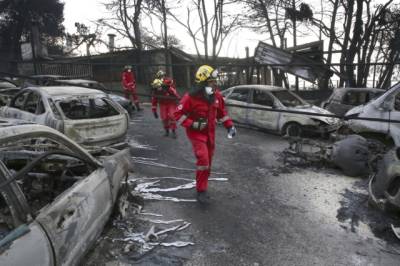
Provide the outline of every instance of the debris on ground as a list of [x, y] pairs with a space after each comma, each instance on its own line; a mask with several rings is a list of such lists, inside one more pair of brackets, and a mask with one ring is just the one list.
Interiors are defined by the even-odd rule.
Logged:
[[348, 135], [334, 142], [330, 142], [321, 140], [315, 140], [297, 137], [289, 138], [289, 147], [282, 152], [284, 163], [296, 166], [315, 166], [336, 167], [341, 169], [347, 176], [367, 176], [370, 172], [376, 168], [376, 161], [381, 158], [386, 148], [383, 144], [378, 141], [367, 139], [358, 135]]

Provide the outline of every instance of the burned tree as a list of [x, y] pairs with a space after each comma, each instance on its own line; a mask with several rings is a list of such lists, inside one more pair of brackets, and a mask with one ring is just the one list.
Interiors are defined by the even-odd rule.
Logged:
[[[350, 0], [345, 2], [334, 0], [329, 0], [332, 9], [327, 11], [332, 14], [329, 27], [324, 22], [314, 19], [313, 24], [323, 29], [322, 31], [329, 39], [327, 63], [331, 63], [334, 47], [338, 47], [341, 52], [339, 72], [340, 72], [340, 86], [361, 87], [367, 86], [368, 78], [370, 77], [372, 60], [378, 61], [384, 65], [388, 63], [387, 74], [390, 72], [389, 82], [391, 77], [390, 62], [394, 63], [396, 56], [395, 49], [399, 46], [394, 45], [396, 33], [399, 25], [397, 19], [386, 19], [391, 14], [396, 14], [391, 10], [393, 1], [389, 0], [384, 5], [371, 6], [371, 1], [365, 0]], [[374, 78], [373, 82], [375, 85], [375, 79], [376, 71], [384, 68], [374, 66], [373, 71]], [[378, 82], [378, 87], [386, 88], [385, 82]], [[354, 66], [357, 62], [357, 68]], [[342, 27], [339, 26], [341, 22]], [[383, 76], [389, 77], [384, 74]]]
[[239, 15], [230, 16], [225, 10], [227, 5], [233, 3], [223, 0], [215, 0], [211, 1], [201, 0], [192, 0], [192, 7], [187, 7], [185, 18], [182, 18], [170, 12], [171, 16], [182, 26], [184, 27], [192, 40], [199, 58], [201, 58], [203, 53], [205, 62], [214, 62], [221, 51], [223, 43], [230, 34], [236, 29]]
[[37, 25], [40, 33], [41, 40], [47, 44], [55, 44], [54, 39], [60, 38], [63, 35], [64, 29], [62, 25], [64, 4], [57, 0], [39, 0], [35, 1], [19, 0], [2, 0], [0, 4], [0, 51], [3, 59], [12, 61], [21, 59], [20, 41], [29, 41], [33, 23]]
[[142, 34], [142, 30], [140, 26], [140, 16], [142, 12], [143, 4], [143, 0], [113, 0], [106, 4], [105, 5], [106, 9], [110, 11], [113, 16], [110, 18], [105, 18], [98, 20], [98, 24], [102, 25], [117, 32], [117, 33], [126, 38], [131, 42], [132, 47], [140, 51], [143, 50]]
[[73, 52], [83, 45], [86, 45], [86, 55], [90, 57], [90, 49], [91, 47], [95, 47], [95, 45], [102, 42], [100, 38], [101, 33], [98, 24], [94, 31], [92, 31], [89, 27], [84, 24], [76, 22], [75, 25], [76, 28], [76, 32], [72, 34], [67, 33], [66, 35], [67, 43], [67, 47], [71, 47], [71, 49], [66, 52], [71, 53]]

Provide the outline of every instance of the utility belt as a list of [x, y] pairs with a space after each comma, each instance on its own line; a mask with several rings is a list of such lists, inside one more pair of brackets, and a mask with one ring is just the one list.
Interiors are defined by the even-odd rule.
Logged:
[[192, 129], [200, 131], [204, 130], [208, 125], [208, 119], [204, 118], [199, 118], [196, 120], [194, 120], [193, 124], [191, 126]]

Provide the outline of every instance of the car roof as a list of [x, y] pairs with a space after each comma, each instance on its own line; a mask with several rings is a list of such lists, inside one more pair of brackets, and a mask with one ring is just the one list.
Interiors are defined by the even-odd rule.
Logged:
[[42, 78], [45, 79], [49, 78], [52, 79], [60, 79], [65, 78], [65, 76], [59, 75], [33, 75], [29, 77], [33, 78], [40, 79]]
[[229, 88], [230, 89], [244, 88], [249, 89], [253, 89], [253, 88], [262, 90], [271, 91], [288, 90], [285, 88], [276, 86], [266, 85], [252, 84], [248, 84], [250, 85], [240, 85]]
[[345, 87], [341, 88], [336, 88], [333, 90], [337, 91], [341, 91], [346, 92], [350, 90], [355, 91], [366, 91], [377, 92], [381, 92], [385, 91], [384, 89], [376, 88], [358, 88], [348, 87]]
[[80, 84], [84, 83], [93, 84], [97, 84], [98, 82], [94, 80], [78, 79], [70, 79], [66, 80], [62, 79], [58, 79], [60, 80], [56, 80], [56, 81], [64, 83], [73, 84]]
[[69, 96], [100, 95], [106, 95], [105, 93], [99, 90], [87, 88], [86, 87], [70, 86], [44, 86], [42, 87], [30, 87], [30, 89], [41, 91], [50, 96]]

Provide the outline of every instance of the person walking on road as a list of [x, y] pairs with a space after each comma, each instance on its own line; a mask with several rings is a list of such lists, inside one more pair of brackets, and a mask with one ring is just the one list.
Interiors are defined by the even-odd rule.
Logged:
[[137, 111], [141, 111], [142, 109], [140, 108], [139, 101], [136, 90], [136, 79], [134, 74], [132, 71], [132, 66], [128, 65], [124, 67], [124, 70], [122, 74], [122, 84], [124, 91], [125, 98], [131, 101], [135, 106]]
[[197, 70], [195, 77], [195, 84], [191, 92], [184, 95], [179, 104], [175, 112], [175, 118], [182, 126], [186, 128], [186, 134], [191, 142], [194, 153], [197, 160], [196, 180], [197, 200], [201, 203], [209, 203], [209, 196], [207, 192], [209, 177], [215, 145], [215, 134], [216, 120], [218, 119], [228, 131], [228, 137], [230, 138], [236, 135], [236, 130], [232, 121], [226, 111], [223, 98], [217, 87], [217, 82], [218, 72], [210, 66], [204, 65]]
[[180, 97], [176, 90], [174, 82], [171, 78], [166, 77], [165, 73], [161, 70], [156, 73], [156, 79], [152, 83], [152, 100], [151, 98], [152, 106], [152, 111], [156, 119], [158, 119], [157, 106], [159, 106], [160, 114], [163, 125], [165, 132], [164, 136], [168, 137], [171, 129], [172, 132], [172, 137], [175, 138], [177, 137], [176, 132], [176, 122], [174, 116], [174, 112], [176, 108], [178, 101]]

